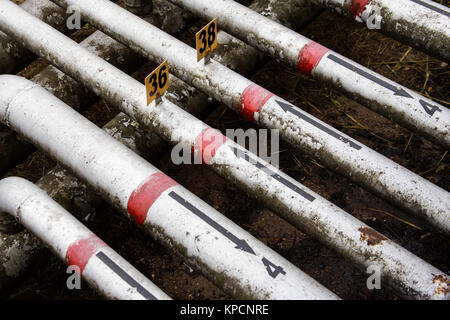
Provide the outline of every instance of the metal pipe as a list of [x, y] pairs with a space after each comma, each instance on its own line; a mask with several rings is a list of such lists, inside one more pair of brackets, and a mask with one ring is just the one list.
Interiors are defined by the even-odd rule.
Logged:
[[[378, 195], [425, 220], [438, 229], [446, 232], [450, 232], [450, 218], [448, 214], [450, 207], [448, 192], [374, 151], [262, 88], [213, 60], [206, 64], [197, 62], [195, 50], [169, 35], [137, 18], [114, 4], [101, 0], [55, 0], [59, 5], [77, 5], [85, 19], [95, 25], [106, 33], [150, 59], [158, 61], [167, 58], [174, 74], [235, 110], [240, 112], [265, 127], [279, 129], [282, 137], [293, 146], [298, 148]], [[25, 39], [22, 26], [11, 19], [2, 18], [1, 28], [18, 38], [30, 47], [41, 47], [44, 40], [46, 53], [41, 52], [41, 56], [55, 64], [57, 59], [61, 68], [70, 69], [71, 60], [51, 52], [52, 42], [47, 40]], [[141, 117], [145, 123], [151, 124], [153, 116], [145, 112], [140, 112], [130, 107], [126, 99], [117, 103], [123, 107], [124, 112], [136, 119]], [[116, 101], [118, 92], [105, 92], [104, 96]], [[122, 97], [130, 97], [130, 91], [124, 92]], [[85, 77], [83, 82], [94, 81]], [[142, 91], [137, 91], [137, 95], [142, 95]]]
[[0, 212], [6, 212], [15, 217], [18, 221], [39, 238], [58, 256], [65, 261], [68, 266], [78, 267], [77, 272], [95, 289], [101, 294], [110, 299], [131, 300], [167, 300], [171, 298], [167, 295], [81, 223], [62, 207], [50, 198], [46, 193], [30, 182], [24, 179], [15, 177], [9, 177], [0, 181]]
[[[88, 86], [109, 101], [119, 106], [143, 124], [153, 126], [159, 135], [174, 143], [181, 143], [189, 148], [193, 146], [202, 159], [211, 158], [207, 162], [214, 170], [246, 191], [262, 200], [267, 206], [279, 212], [285, 218], [300, 228], [312, 234], [363, 268], [375, 263], [380, 265], [386, 281], [405, 296], [420, 298], [437, 299], [442, 297], [436, 290], [435, 284], [431, 281], [430, 274], [438, 270], [421, 260], [369, 227], [338, 208], [264, 161], [248, 153], [233, 142], [225, 138], [206, 125], [164, 99], [157, 105], [146, 106], [143, 85], [135, 82], [100, 59], [93, 57], [82, 49], [73, 45], [70, 40], [51, 30], [44, 31], [45, 38], [38, 37], [40, 28], [36, 24], [34, 38], [45, 43], [46, 53], [42, 52], [58, 66], [65, 66], [66, 72], [76, 75]], [[71, 59], [70, 55], [76, 56], [86, 63], [67, 64]], [[55, 56], [51, 43], [59, 43], [58, 57]], [[88, 70], [96, 69], [102, 71], [89, 74]], [[35, 25], [34, 21], [28, 21], [23, 17], [27, 24]], [[211, 148], [210, 137], [216, 138]]]
[[366, 24], [369, 29], [375, 29], [401, 42], [405, 43], [445, 61], [450, 62], [450, 10], [449, 8], [434, 1], [424, 0], [395, 0], [397, 1], [386, 0], [309, 0], [315, 4], [319, 4], [324, 7], [330, 9], [346, 16], [350, 16], [355, 21]]
[[[370, 69], [364, 67], [277, 23], [232, 0], [169, 0], [187, 9], [204, 18], [217, 18], [221, 27], [228, 32], [291, 66], [299, 69], [302, 73], [310, 75], [331, 86], [364, 105], [407, 128], [446, 148], [450, 148], [450, 110], [443, 106], [378, 74]], [[54, 0], [55, 3], [82, 3], [77, 0]], [[398, 1], [386, 1], [394, 4]], [[449, 28], [445, 27], [449, 33]]]
[[[85, 181], [115, 207], [163, 243], [180, 255], [214, 282], [236, 298], [261, 299], [337, 299], [337, 296], [252, 236], [163, 173], [117, 141], [42, 88], [22, 78], [11, 76], [0, 76], [0, 119], [35, 145], [73, 171], [81, 179]], [[132, 82], [139, 84], [135, 79], [122, 79], [118, 81], [125, 87]], [[145, 104], [145, 95], [140, 101]], [[110, 77], [111, 81], [118, 80]]]
[[[15, 73], [20, 68], [26, 65], [26, 63], [30, 62], [33, 56], [30, 52], [18, 43], [9, 38], [6, 34], [0, 31], [0, 74], [11, 73]], [[65, 30], [65, 13], [60, 7], [47, 0], [27, 0], [19, 6], [26, 11], [61, 31]]]

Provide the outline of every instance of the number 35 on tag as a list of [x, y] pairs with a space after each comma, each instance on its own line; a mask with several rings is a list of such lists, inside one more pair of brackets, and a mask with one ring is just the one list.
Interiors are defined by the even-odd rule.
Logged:
[[196, 34], [197, 61], [199, 61], [205, 57], [209, 53], [213, 51], [218, 45], [217, 32], [218, 34], [217, 25], [217, 20], [215, 19], [210, 22]]
[[161, 65], [154, 70], [151, 74], [146, 77], [145, 82], [147, 101], [147, 106], [154, 100], [162, 96], [169, 87], [169, 71], [168, 62], [164, 61]]

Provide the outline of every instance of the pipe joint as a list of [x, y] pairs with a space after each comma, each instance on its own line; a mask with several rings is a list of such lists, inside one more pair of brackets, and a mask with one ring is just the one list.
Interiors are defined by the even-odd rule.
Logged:
[[[29, 182], [23, 178], [15, 177], [7, 177], [0, 181], [0, 227], [5, 226], [5, 229], [10, 229], [17, 228], [17, 226], [13, 226], [14, 222], [20, 219], [20, 208], [29, 198], [33, 196], [38, 192], [32, 191], [28, 188]], [[7, 213], [8, 214], [15, 219], [5, 217]], [[23, 191], [27, 189], [27, 192]], [[8, 231], [11, 233], [13, 231]]]
[[8, 112], [9, 108], [14, 100], [20, 95], [25, 92], [32, 89], [32, 88], [36, 87], [36, 84], [22, 77], [11, 75], [0, 75], [0, 118], [5, 124], [9, 125], [8, 116]]

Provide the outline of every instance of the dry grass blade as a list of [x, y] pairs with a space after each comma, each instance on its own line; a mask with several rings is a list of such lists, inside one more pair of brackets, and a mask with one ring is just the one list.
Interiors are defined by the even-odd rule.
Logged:
[[365, 126], [358, 121], [352, 116], [346, 112], [344, 111], [342, 111], [346, 116], [358, 126], [362, 129], [366, 130], [367, 131], [374, 136], [390, 144], [392, 142], [374, 133], [371, 129], [366, 126]]
[[400, 67], [400, 66], [404, 60], [408, 55], [411, 51], [412, 49], [413, 48], [409, 47], [408, 48], [399, 61], [394, 67], [394, 69], [393, 67], [394, 72], [398, 70]]
[[111, 112], [111, 110], [108, 105], [106, 101], [104, 100], [102, 100], [107, 109], [110, 114]]
[[424, 92], [427, 86], [430, 76], [429, 65], [428, 57], [427, 55], [426, 62], [426, 69], [425, 80], [424, 84], [422, 88], [422, 92]]
[[438, 172], [439, 168], [440, 165], [446, 156], [448, 152], [448, 150], [446, 150], [440, 159], [437, 163], [436, 165], [429, 169], [423, 172], [419, 173], [420, 176], [421, 174], [421, 176], [433, 171], [433, 170], [437, 170], [435, 171]]
[[394, 215], [393, 214], [386, 211], [372, 208], [367, 208], [372, 211], [377, 212], [383, 213], [397, 220], [414, 228], [420, 230], [422, 230], [423, 229], [419, 227], [410, 222], [407, 221]]
[[414, 135], [415, 134], [411, 133], [406, 145], [405, 146], [404, 150], [403, 151], [404, 154], [407, 150], [409, 146]]

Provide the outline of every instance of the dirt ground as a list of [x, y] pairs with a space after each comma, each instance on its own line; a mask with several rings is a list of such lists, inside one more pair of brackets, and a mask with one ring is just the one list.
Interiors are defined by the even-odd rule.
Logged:
[[[205, 167], [197, 165], [176, 166], [170, 162], [170, 149], [156, 158], [155, 165], [239, 225], [344, 299], [399, 299], [388, 287], [373, 291], [366, 288], [366, 275], [336, 253], [300, 231]], [[258, 71], [251, 76], [252, 80], [393, 160], [445, 189], [450, 190], [449, 162], [447, 151], [404, 129], [336, 92], [272, 59], [266, 58]], [[342, 176], [326, 168], [319, 163], [281, 143], [280, 167], [284, 172], [441, 270], [450, 273], [450, 261], [449, 238], [439, 234], [385, 201], [369, 193]], [[326, 11], [300, 33], [407, 87], [422, 93], [446, 106], [450, 104], [450, 70], [448, 65], [344, 18]], [[174, 299], [226, 299], [230, 297], [164, 247], [156, 242], [104, 203], [98, 207], [96, 218], [86, 224], [131, 263]], [[99, 295], [84, 284], [82, 290], [69, 291], [66, 287], [66, 266], [50, 253], [47, 262], [40, 265], [9, 298], [14, 299], [99, 299]], [[40, 152], [35, 152], [6, 175], [17, 175], [36, 181], [54, 166], [55, 162]], [[227, 128], [250, 128], [255, 126], [240, 119], [225, 106], [218, 104], [200, 116], [202, 120], [224, 132]], [[101, 127], [119, 112], [100, 101], [83, 114]], [[29, 79], [45, 66], [45, 62], [38, 60], [19, 73]], [[87, 26], [72, 38], [80, 41], [94, 30]], [[200, 21], [180, 38], [189, 39], [204, 22]], [[143, 74], [137, 74], [137, 78], [143, 82]]]

